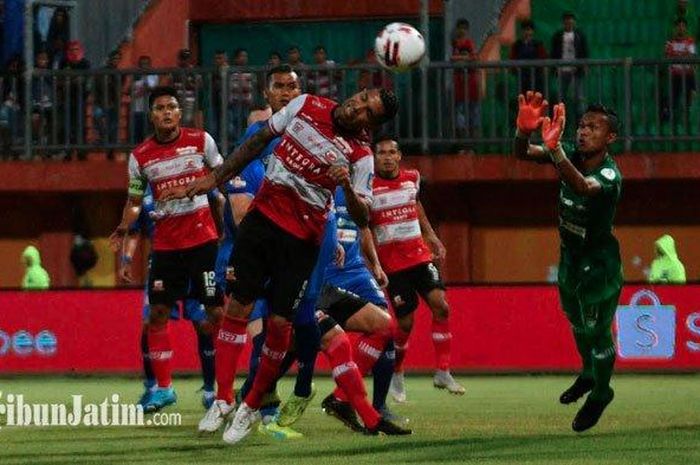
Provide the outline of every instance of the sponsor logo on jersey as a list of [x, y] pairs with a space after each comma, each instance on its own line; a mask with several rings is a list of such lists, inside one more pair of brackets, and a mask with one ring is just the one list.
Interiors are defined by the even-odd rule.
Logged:
[[616, 174], [614, 170], [610, 168], [605, 168], [601, 170], [601, 174], [602, 176], [610, 181], [614, 180], [616, 176]]
[[403, 299], [401, 295], [395, 295], [392, 300], [395, 306], [400, 306], [405, 305], [405, 301]]
[[154, 280], [152, 288], [153, 291], [164, 291], [164, 284], [162, 280]]
[[226, 267], [225, 278], [228, 281], [234, 281], [236, 280], [235, 271], [234, 267]]
[[195, 146], [188, 146], [184, 147], [178, 148], [176, 150], [176, 154], [179, 155], [185, 155], [196, 154], [197, 152], [197, 147]]

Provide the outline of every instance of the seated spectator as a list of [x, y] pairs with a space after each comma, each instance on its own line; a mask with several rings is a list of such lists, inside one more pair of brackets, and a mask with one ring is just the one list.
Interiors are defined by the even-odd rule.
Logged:
[[[391, 74], [382, 68], [380, 66], [376, 57], [376, 54], [373, 48], [367, 50], [364, 60], [364, 63], [371, 65], [373, 69], [363, 69], [359, 72], [357, 84], [357, 90], [359, 91], [372, 88], [384, 88], [388, 90], [393, 90], [393, 82], [391, 78]], [[349, 64], [358, 64], [357, 62]]]
[[338, 89], [341, 78], [341, 73], [336, 70], [332, 70], [336, 65], [334, 61], [328, 59], [325, 47], [319, 45], [314, 50], [314, 65], [323, 68], [318, 70], [312, 70], [307, 73], [307, 91], [311, 93], [319, 96], [336, 100], [338, 99]]
[[685, 268], [677, 255], [674, 238], [668, 234], [659, 238], [655, 243], [656, 256], [652, 263], [650, 273], [648, 279], [650, 283], [663, 283], [684, 284], [686, 280]]
[[1, 156], [7, 157], [12, 156], [10, 148], [12, 144], [21, 134], [22, 125], [20, 119], [20, 111], [24, 104], [24, 63], [19, 55], [13, 55], [7, 63], [6, 68], [6, 73], [0, 76], [2, 80], [2, 84], [0, 88], [2, 92], [0, 107], [0, 143], [2, 150]]
[[50, 288], [50, 278], [48, 272], [41, 266], [41, 258], [39, 250], [35, 247], [30, 245], [31, 246], [26, 247], [22, 255], [22, 262], [25, 267], [25, 273], [22, 282], [22, 288], [26, 290], [42, 290]]
[[[510, 53], [510, 59], [515, 60], [530, 60], [547, 59], [547, 54], [543, 42], [534, 38], [535, 26], [531, 20], [526, 20], [521, 23], [521, 37], [512, 45]], [[544, 67], [540, 66], [536, 67], [523, 67], [512, 70], [517, 74], [519, 86], [519, 93], [524, 94], [526, 91], [533, 90], [544, 93]]]
[[669, 7], [673, 8], [670, 18], [668, 22], [667, 38], [671, 39], [675, 36], [676, 22], [679, 18], [685, 20], [688, 33], [688, 35], [697, 40], [698, 22], [698, 16], [693, 2], [686, 0], [677, 0], [674, 5], [672, 1], [668, 0], [668, 5]]
[[[692, 95], [695, 88], [695, 78], [693, 64], [670, 64], [669, 69], [671, 77], [671, 92], [672, 98], [671, 102], [672, 108], [668, 112], [683, 109], [682, 115], [687, 117], [691, 102]], [[665, 56], [671, 59], [692, 57], [696, 55], [695, 41], [688, 33], [686, 20], [681, 18], [676, 20], [674, 37], [666, 42], [665, 51]], [[664, 112], [666, 116], [669, 113]], [[683, 99], [681, 104], [681, 96]]]
[[[481, 125], [479, 85], [478, 80], [478, 70], [473, 68], [457, 68], [454, 72], [454, 86], [457, 138], [478, 137]], [[453, 36], [451, 61], [455, 63], [477, 61], [477, 57], [475, 45], [469, 34], [469, 21], [463, 18], [458, 20]]]
[[[576, 26], [575, 14], [567, 12], [562, 15], [563, 28], [555, 33], [552, 38], [551, 53], [551, 58], [555, 59], [572, 60], [585, 59], [589, 58], [589, 54], [586, 37]], [[576, 121], [583, 114], [585, 106], [585, 94], [584, 90], [585, 66], [570, 66], [559, 66], [557, 70], [559, 78], [559, 100], [571, 102], [569, 92], [573, 83], [575, 106], [567, 102], [567, 106], [576, 110], [575, 116]]]

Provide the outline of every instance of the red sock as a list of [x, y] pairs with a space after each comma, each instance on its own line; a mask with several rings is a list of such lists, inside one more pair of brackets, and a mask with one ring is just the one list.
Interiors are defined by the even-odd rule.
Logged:
[[375, 428], [380, 419], [380, 415], [372, 406], [367, 399], [367, 395], [362, 377], [356, 364], [352, 361], [351, 354], [352, 351], [349, 339], [345, 333], [340, 333], [333, 338], [325, 352], [329, 359], [332, 369], [332, 374], [336, 383], [345, 393], [350, 403], [359, 415], [367, 428]]
[[432, 338], [435, 351], [436, 361], [436, 366], [438, 370], [447, 371], [450, 365], [451, 339], [452, 338], [449, 327], [449, 320], [447, 319], [440, 321], [433, 319], [432, 322]]
[[406, 332], [397, 326], [395, 330], [394, 337], [395, 351], [396, 355], [395, 362], [394, 372], [398, 373], [403, 371], [403, 365], [406, 354], [408, 347], [408, 340], [411, 332]]
[[291, 322], [286, 322], [280, 324], [268, 319], [266, 327], [266, 335], [264, 344], [262, 349], [260, 363], [250, 391], [245, 398], [245, 403], [250, 407], [257, 410], [261, 404], [263, 396], [267, 393], [274, 382], [279, 378], [280, 372], [280, 367], [289, 347], [291, 335]]
[[229, 404], [233, 404], [233, 385], [236, 373], [238, 358], [244, 347], [247, 339], [246, 327], [247, 325], [247, 319], [243, 318], [237, 318], [225, 316], [222, 321], [215, 340], [215, 369], [217, 385], [217, 399], [225, 400]]
[[[358, 340], [353, 352], [353, 359], [356, 363], [361, 375], [363, 376], [367, 375], [374, 365], [385, 349], [391, 337], [393, 331], [391, 326], [387, 328], [373, 333], [362, 335]], [[337, 386], [333, 393], [336, 399], [343, 401], [349, 401], [342, 389]]]
[[169, 327], [167, 322], [160, 326], [148, 325], [147, 336], [149, 350], [148, 354], [155, 377], [159, 388], [165, 388], [170, 387], [172, 383], [171, 370], [171, 361], [173, 352], [169, 332]]

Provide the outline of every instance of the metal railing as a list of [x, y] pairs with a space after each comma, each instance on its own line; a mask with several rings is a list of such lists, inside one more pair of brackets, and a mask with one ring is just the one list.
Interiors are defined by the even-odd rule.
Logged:
[[[695, 67], [700, 60], [640, 60], [618, 59], [570, 61], [550, 60], [455, 63], [432, 63], [423, 69], [395, 75], [372, 65], [323, 67], [308, 66], [298, 70], [304, 91], [342, 100], [365, 87], [384, 87], [393, 89], [400, 101], [399, 115], [382, 130], [395, 134], [406, 150], [428, 150], [433, 153], [472, 151], [479, 153], [503, 153], [509, 150], [517, 108], [517, 94], [528, 89], [540, 90], [551, 103], [562, 101], [567, 103], [569, 122], [565, 136], [573, 137], [575, 118], [580, 116], [587, 104], [602, 103], [616, 110], [621, 120], [620, 148], [625, 150], [658, 151], [700, 149], [700, 105], [695, 97]], [[183, 115], [183, 125], [205, 128], [215, 137], [224, 153], [230, 152], [245, 129], [249, 112], [261, 104], [266, 68], [259, 67], [243, 68], [230, 67], [221, 69], [205, 68], [190, 69], [126, 70], [58, 71], [34, 70], [29, 86], [23, 75], [1, 74], [0, 133], [0, 156], [58, 158], [95, 151], [126, 152], [142, 141], [150, 132], [147, 101], [149, 90], [156, 85], [169, 84], [178, 89]], [[421, 99], [425, 85], [428, 99]]]

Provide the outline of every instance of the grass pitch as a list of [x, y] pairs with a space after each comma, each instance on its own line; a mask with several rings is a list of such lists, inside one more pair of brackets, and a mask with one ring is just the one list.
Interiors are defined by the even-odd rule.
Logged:
[[[224, 445], [219, 434], [201, 437], [196, 434], [196, 426], [203, 413], [195, 379], [176, 380], [179, 403], [168, 411], [182, 413], [182, 426], [152, 427], [7, 427], [0, 410], [0, 464], [206, 464], [210, 463], [355, 465], [400, 463], [421, 464], [445, 463], [583, 465], [700, 464], [700, 375], [662, 376], [621, 375], [614, 378], [616, 398], [595, 428], [583, 434], [572, 433], [570, 425], [579, 405], [563, 406], [558, 403], [558, 395], [574, 378], [570, 376], [513, 376], [463, 377], [459, 380], [468, 388], [466, 396], [456, 397], [434, 389], [429, 377], [407, 377], [408, 403], [391, 406], [396, 412], [409, 417], [415, 434], [408, 437], [366, 437], [352, 432], [320, 410], [320, 401], [331, 389], [331, 379], [317, 378], [318, 397], [295, 428], [305, 434], [304, 440], [279, 441], [254, 432], [235, 447]], [[83, 394], [85, 402], [99, 403], [116, 392], [125, 400], [135, 400], [142, 389], [138, 380], [119, 378], [40, 378], [0, 378], [1, 404], [7, 402], [7, 393], [22, 394], [27, 403], [61, 402], [70, 404], [72, 394]], [[281, 394], [285, 399], [293, 382], [288, 378], [281, 383]]]

